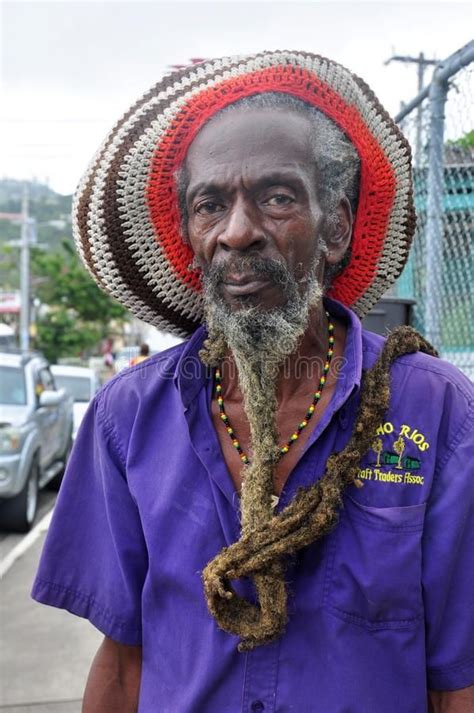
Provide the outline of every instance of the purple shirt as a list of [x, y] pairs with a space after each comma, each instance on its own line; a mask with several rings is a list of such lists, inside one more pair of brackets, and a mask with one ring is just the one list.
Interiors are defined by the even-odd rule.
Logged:
[[[427, 689], [451, 690], [474, 684], [474, 513], [473, 390], [470, 381], [447, 362], [419, 353], [400, 357], [393, 366], [391, 406], [361, 466], [362, 489], [348, 488], [339, 524], [329, 536], [301, 551], [289, 564], [289, 624], [280, 640], [245, 654], [237, 653], [237, 639], [219, 629], [207, 611], [201, 579], [202, 569], [221, 549], [239, 538], [239, 501], [221, 453], [211, 416], [212, 383], [197, 355], [205, 333], [201, 327], [189, 341], [119, 374], [102, 389], [89, 409], [77, 439], [54, 514], [33, 591], [34, 599], [84, 616], [106, 635], [125, 644], [143, 644], [143, 665], [139, 713], [415, 713], [427, 710]], [[322, 476], [328, 455], [343, 448], [350, 437], [359, 398], [361, 370], [373, 365], [384, 339], [362, 329], [357, 316], [337, 303], [328, 301], [330, 311], [348, 322], [345, 363], [331, 401], [284, 488], [279, 507], [286, 506], [299, 488]], [[240, 592], [252, 596], [245, 582], [238, 585]]]

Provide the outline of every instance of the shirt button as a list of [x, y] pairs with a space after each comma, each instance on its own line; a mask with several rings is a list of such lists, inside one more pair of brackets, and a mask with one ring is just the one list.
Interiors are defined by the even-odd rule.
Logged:
[[264, 710], [265, 707], [263, 702], [260, 700], [256, 700], [252, 702], [251, 707], [251, 711], [254, 713], [259, 713]]

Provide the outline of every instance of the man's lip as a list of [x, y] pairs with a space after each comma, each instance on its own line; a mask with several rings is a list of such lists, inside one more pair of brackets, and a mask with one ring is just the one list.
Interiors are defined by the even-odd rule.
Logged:
[[224, 284], [229, 285], [239, 285], [246, 284], [252, 282], [265, 280], [254, 273], [230, 273], [223, 280]]
[[226, 291], [231, 295], [236, 296], [254, 293], [266, 287], [269, 283], [268, 279], [252, 275], [228, 275], [223, 282], [223, 285]]

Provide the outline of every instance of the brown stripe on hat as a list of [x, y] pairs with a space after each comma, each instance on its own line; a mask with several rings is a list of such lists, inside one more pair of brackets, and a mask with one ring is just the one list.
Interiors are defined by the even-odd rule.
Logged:
[[[159, 299], [153, 291], [141, 272], [136, 268], [131, 277], [130, 262], [131, 258], [129, 245], [123, 230], [117, 192], [117, 181], [119, 177], [119, 172], [125, 157], [149, 124], [169, 103], [169, 98], [155, 104], [150, 108], [130, 131], [125, 140], [118, 148], [111, 162], [104, 184], [104, 195], [109, 197], [104, 202], [104, 229], [109, 238], [108, 248], [112, 254], [114, 263], [122, 280], [130, 291], [140, 299], [151, 311], [159, 314], [171, 324], [181, 319], [180, 313]], [[189, 86], [179, 90], [173, 98], [178, 98], [190, 90]], [[198, 323], [189, 319], [189, 323], [195, 329]]]
[[[405, 206], [405, 218], [400, 223], [403, 246], [398, 263], [393, 271], [394, 277], [388, 281], [390, 286], [401, 274], [412, 244], [416, 227], [416, 214], [413, 196], [413, 184], [410, 179]], [[410, 169], [412, 153], [410, 144], [399, 128], [392, 120], [389, 114], [379, 101], [373, 91], [363, 79], [352, 73], [353, 79], [365, 96], [369, 98], [385, 125], [406, 153], [408, 171]], [[353, 309], [362, 317], [369, 311], [380, 298], [380, 290], [371, 285], [362, 298], [353, 305]], [[390, 245], [385, 244], [382, 256], [387, 253], [393, 258], [390, 254]], [[379, 266], [378, 273], [383, 265]], [[362, 304], [359, 310], [359, 303]]]
[[[109, 238], [108, 248], [112, 254], [115, 266], [123, 282], [132, 293], [152, 311], [158, 313], [171, 324], [178, 322], [183, 324], [183, 329], [195, 329], [200, 321], [180, 316], [175, 310], [159, 300], [143, 277], [140, 271], [136, 269], [132, 282], [130, 278], [130, 250], [125, 238], [121, 222], [116, 190], [118, 174], [124, 158], [152, 120], [173, 102], [183, 96], [203, 81], [202, 77], [197, 76], [181, 88], [177, 88], [171, 97], [165, 97], [160, 101], [153, 104], [140, 118], [129, 131], [125, 141], [117, 148], [106, 176], [104, 188], [104, 229]], [[103, 289], [108, 289], [96, 266], [88, 237], [89, 207], [94, 188], [95, 179], [101, 162], [121, 127], [143, 106], [152, 98], [180, 80], [201, 65], [192, 65], [169, 74], [144, 95], [116, 124], [95, 160], [93, 169], [78, 201], [76, 216], [84, 258]], [[239, 65], [236, 60], [228, 64], [227, 71]]]
[[90, 202], [97, 169], [104, 155], [109, 148], [119, 130], [141, 106], [145, 105], [149, 100], [162, 91], [166, 91], [171, 84], [178, 81], [189, 73], [190, 68], [186, 67], [166, 75], [141, 97], [117, 122], [109, 134], [89, 170], [91, 174], [82, 190], [77, 202], [76, 215], [79, 231], [78, 236], [85, 260], [98, 281], [105, 287], [95, 265], [88, 236], [88, 215]]

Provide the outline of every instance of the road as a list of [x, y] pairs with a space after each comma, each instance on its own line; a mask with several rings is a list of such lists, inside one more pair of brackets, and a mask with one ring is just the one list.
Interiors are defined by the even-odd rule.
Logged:
[[[6, 572], [0, 585], [0, 713], [81, 713], [81, 699], [88, 670], [102, 637], [89, 623], [62, 611], [40, 605], [33, 601], [29, 594], [46, 533], [36, 530], [41, 534], [23, 553], [25, 542], [24, 536], [0, 533], [0, 565], [13, 562]], [[37, 523], [41, 521], [54, 505], [54, 493], [42, 493]]]

